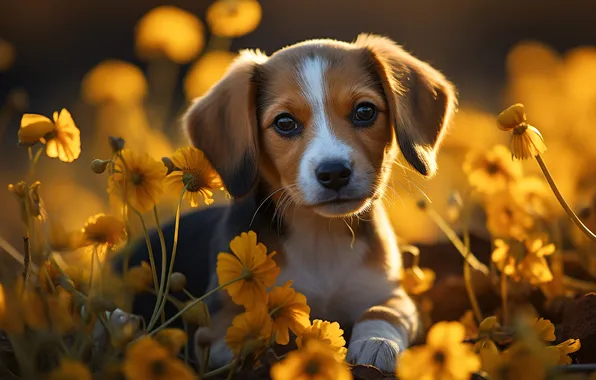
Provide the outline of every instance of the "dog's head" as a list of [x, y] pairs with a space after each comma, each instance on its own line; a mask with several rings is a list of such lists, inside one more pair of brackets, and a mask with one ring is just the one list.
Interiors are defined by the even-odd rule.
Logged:
[[312, 40], [285, 48], [268, 57], [258, 52], [246, 51], [232, 64], [224, 78], [204, 96], [196, 100], [184, 117], [184, 127], [192, 143], [204, 152], [218, 171], [231, 195], [241, 197], [250, 192], [259, 180], [267, 182], [272, 192], [284, 187], [295, 205], [312, 209], [315, 213], [328, 217], [341, 217], [361, 212], [383, 193], [392, 165], [400, 151], [409, 164], [424, 177], [432, 176], [436, 170], [436, 153], [456, 104], [453, 86], [435, 69], [410, 55], [389, 39], [371, 35], [361, 35], [353, 44], [328, 40]]

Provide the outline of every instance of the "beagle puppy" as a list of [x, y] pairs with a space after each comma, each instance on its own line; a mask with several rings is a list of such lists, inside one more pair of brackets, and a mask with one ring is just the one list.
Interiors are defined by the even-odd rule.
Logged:
[[[382, 202], [393, 166], [399, 154], [422, 176], [430, 178], [436, 171], [436, 154], [456, 106], [455, 88], [441, 73], [408, 53], [388, 38], [363, 33], [352, 43], [329, 40], [310, 40], [284, 48], [269, 56], [257, 51], [243, 51], [221, 80], [190, 106], [183, 119], [183, 127], [191, 143], [204, 152], [220, 175], [233, 200], [229, 206], [211, 207], [182, 216], [175, 270], [187, 274], [189, 291], [198, 295], [217, 286], [216, 257], [219, 252], [229, 252], [229, 242], [240, 233], [253, 230], [270, 251], [278, 251], [274, 258], [281, 269], [278, 285], [293, 279], [293, 288], [305, 295], [311, 310], [311, 318], [338, 321], [350, 336], [347, 359], [351, 363], [373, 365], [386, 372], [394, 371], [396, 358], [420, 333], [417, 309], [400, 284], [401, 258], [395, 235]], [[211, 349], [211, 367], [223, 366], [232, 360], [232, 353], [223, 339], [235, 315], [241, 313], [224, 291], [210, 298], [212, 329], [216, 338]], [[151, 314], [153, 303], [146, 301], [135, 303], [137, 312]], [[138, 262], [147, 252], [141, 247], [135, 256]], [[156, 250], [159, 246], [156, 236], [151, 236]], [[170, 225], [165, 236], [172, 236]], [[167, 245], [171, 252], [171, 237]]]

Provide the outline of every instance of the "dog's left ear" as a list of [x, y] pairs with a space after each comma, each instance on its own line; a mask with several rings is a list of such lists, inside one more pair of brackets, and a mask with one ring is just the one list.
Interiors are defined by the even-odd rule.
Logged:
[[435, 174], [437, 166], [436, 159], [437, 152], [456, 107], [457, 103], [454, 86], [439, 72], [426, 63], [419, 60], [408, 53], [398, 45], [388, 38], [374, 35], [365, 34], [358, 37], [354, 44], [365, 49], [372, 55], [372, 61], [379, 76], [387, 99], [391, 119], [394, 125], [399, 146], [405, 159], [423, 176], [430, 177]]

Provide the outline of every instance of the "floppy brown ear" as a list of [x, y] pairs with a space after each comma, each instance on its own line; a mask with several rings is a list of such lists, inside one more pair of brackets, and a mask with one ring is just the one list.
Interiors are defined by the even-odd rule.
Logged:
[[454, 86], [439, 72], [426, 63], [419, 60], [408, 53], [401, 47], [389, 39], [384, 37], [366, 34], [358, 36], [355, 44], [368, 50], [372, 55], [373, 60], [381, 80], [396, 133], [398, 143], [404, 157], [418, 172], [427, 177], [433, 176], [437, 169], [436, 154], [456, 108], [457, 102]]
[[249, 192], [255, 185], [258, 173], [258, 133], [256, 109], [255, 76], [259, 65], [267, 59], [266, 55], [253, 51], [243, 51], [237, 59], [232, 64], [222, 79], [203, 96], [195, 100], [183, 117], [183, 128], [188, 137], [195, 147], [203, 151], [214, 167], [220, 174], [228, 192], [234, 197], [241, 197]]

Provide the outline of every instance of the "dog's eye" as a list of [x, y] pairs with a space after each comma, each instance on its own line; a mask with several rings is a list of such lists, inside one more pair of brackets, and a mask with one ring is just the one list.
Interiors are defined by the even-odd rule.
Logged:
[[275, 130], [281, 135], [290, 137], [296, 135], [300, 132], [300, 125], [291, 115], [287, 114], [281, 114], [275, 119], [274, 126]]
[[361, 103], [356, 106], [353, 115], [353, 122], [358, 126], [368, 126], [372, 124], [377, 116], [377, 112], [376, 108], [373, 104], [369, 103]]

